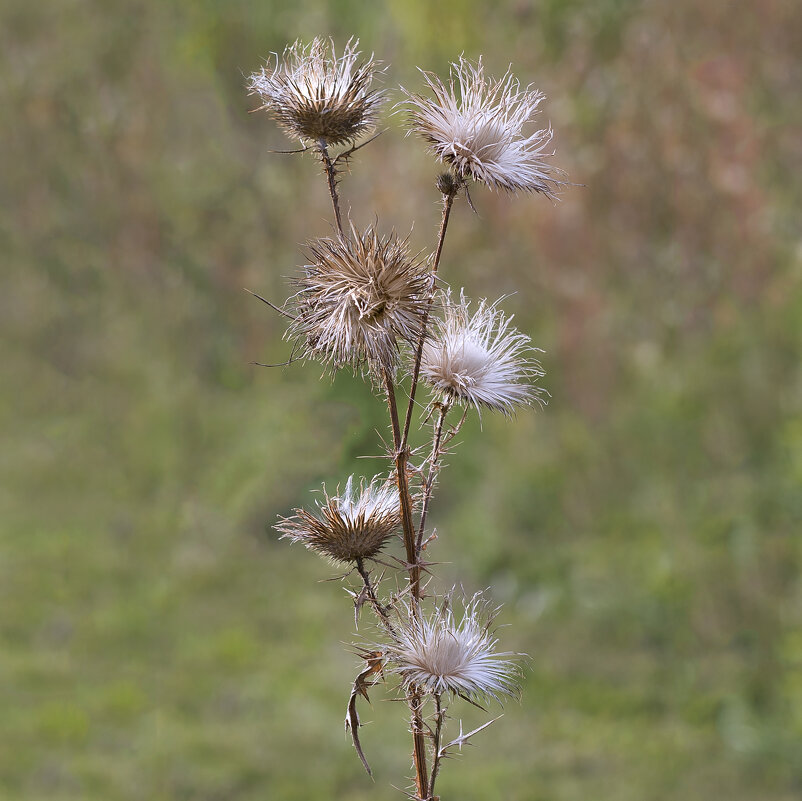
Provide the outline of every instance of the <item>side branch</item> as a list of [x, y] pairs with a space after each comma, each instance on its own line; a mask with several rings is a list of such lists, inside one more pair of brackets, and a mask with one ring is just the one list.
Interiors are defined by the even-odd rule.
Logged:
[[449, 404], [441, 404], [439, 408], [438, 416], [435, 428], [431, 454], [429, 458], [429, 467], [427, 475], [424, 481], [424, 490], [420, 522], [416, 542], [416, 554], [419, 559], [422, 546], [428, 509], [434, 486], [441, 451], [443, 424], [450, 409]]
[[388, 609], [383, 606], [378, 599], [370, 581], [370, 576], [364, 565], [362, 558], [357, 558], [356, 563], [356, 568], [360, 575], [363, 581], [363, 590], [380, 620], [391, 636], [394, 632], [388, 613]]
[[433, 738], [433, 762], [429, 787], [429, 793], [433, 798], [435, 784], [439, 773], [441, 761], [444, 754], [441, 749], [442, 734], [445, 717], [445, 711], [442, 707], [440, 694], [434, 694], [435, 708], [435, 728]]
[[422, 356], [422, 352], [427, 330], [429, 317], [434, 298], [435, 286], [435, 281], [440, 261], [452, 205], [458, 189], [458, 185], [448, 193], [443, 195], [443, 212], [435, 257], [432, 270], [432, 285], [428, 303], [423, 319], [420, 336], [417, 344], [410, 391], [409, 402], [407, 409], [402, 438], [402, 444], [406, 447], [413, 412]]

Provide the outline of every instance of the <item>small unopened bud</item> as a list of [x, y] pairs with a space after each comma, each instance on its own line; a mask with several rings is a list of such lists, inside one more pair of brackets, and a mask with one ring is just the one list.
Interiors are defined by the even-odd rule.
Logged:
[[452, 172], [444, 172], [437, 177], [436, 184], [437, 189], [444, 195], [449, 196], [455, 196], [461, 183], [457, 177]]

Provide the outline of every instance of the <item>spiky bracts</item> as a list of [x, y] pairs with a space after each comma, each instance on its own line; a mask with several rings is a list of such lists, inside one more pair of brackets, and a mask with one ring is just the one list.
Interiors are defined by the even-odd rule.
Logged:
[[400, 343], [416, 343], [425, 317], [432, 279], [425, 262], [410, 256], [407, 242], [392, 234], [382, 238], [372, 226], [360, 234], [354, 228], [350, 238], [326, 238], [315, 241], [308, 246], [310, 262], [296, 282], [300, 290], [295, 297], [296, 317], [288, 332], [289, 337], [298, 337], [305, 357], [319, 359], [335, 368], [350, 365], [356, 369], [367, 365], [380, 375], [384, 369], [394, 369], [397, 362]]
[[533, 354], [538, 350], [532, 347], [530, 338], [511, 326], [512, 317], [507, 317], [493, 304], [481, 299], [474, 313], [470, 313], [470, 302], [461, 294], [459, 303], [454, 303], [447, 293], [444, 302], [444, 317], [435, 323], [423, 346], [420, 373], [421, 377], [446, 401], [470, 405], [479, 410], [483, 407], [510, 415], [518, 405], [529, 405], [535, 401], [543, 402], [544, 390], [531, 382], [544, 374]]
[[303, 509], [296, 509], [293, 517], [283, 518], [274, 527], [286, 538], [299, 543], [336, 563], [349, 563], [375, 557], [397, 531], [401, 522], [401, 513], [398, 493], [395, 485], [376, 477], [368, 483], [363, 482], [355, 489], [352, 475], [347, 481], [343, 493], [330, 497], [324, 493], [324, 504], [318, 504], [319, 515], [315, 515]]
[[341, 56], [337, 56], [332, 40], [316, 38], [306, 46], [299, 40], [285, 49], [283, 56], [250, 76], [248, 88], [264, 102], [262, 108], [267, 109], [290, 137], [309, 142], [337, 145], [354, 140], [375, 129], [384, 93], [372, 88], [373, 79], [380, 70], [380, 64], [371, 57], [359, 62], [358, 40], [349, 40]]
[[436, 695], [448, 693], [472, 699], [496, 699], [517, 694], [518, 665], [509, 658], [516, 654], [496, 651], [498, 642], [491, 629], [496, 610], [491, 610], [485, 600], [478, 593], [465, 603], [459, 620], [453, 612], [453, 591], [439, 605], [432, 614], [416, 614], [406, 609], [405, 618], [395, 631], [393, 641], [383, 649], [388, 669], [399, 675], [404, 686]]
[[419, 135], [430, 145], [430, 150], [441, 160], [451, 165], [461, 179], [472, 178], [493, 188], [514, 192], [523, 191], [538, 192], [553, 198], [557, 186], [563, 182], [555, 178], [555, 168], [545, 160], [552, 154], [545, 151], [553, 136], [550, 127], [525, 135], [523, 128], [533, 120], [544, 97], [539, 91], [530, 88], [522, 89], [519, 82], [509, 71], [499, 80], [486, 76], [481, 58], [475, 65], [461, 57], [459, 62], [452, 64], [448, 82], [444, 83], [438, 76], [423, 71], [424, 78], [433, 96], [429, 97], [407, 92], [410, 115], [410, 131]]

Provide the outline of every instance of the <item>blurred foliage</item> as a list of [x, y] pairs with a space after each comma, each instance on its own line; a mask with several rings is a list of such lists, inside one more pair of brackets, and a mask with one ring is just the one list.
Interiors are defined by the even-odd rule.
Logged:
[[[0, 17], [3, 290], [0, 294], [0, 594], [0, 793], [8, 799], [392, 799], [410, 766], [402, 708], [376, 702], [363, 738], [379, 780], [367, 780], [340, 725], [355, 664], [350, 603], [327, 566], [277, 540], [267, 526], [324, 482], [380, 469], [355, 457], [378, 453], [384, 410], [363, 384], [344, 374], [330, 383], [314, 365], [260, 371], [248, 362], [286, 359], [282, 320], [241, 290], [244, 286], [282, 300], [305, 239], [331, 230], [325, 188], [312, 160], [269, 154], [287, 143], [243, 91], [244, 76], [298, 35], [354, 36], [391, 65], [386, 83], [418, 86], [415, 66], [442, 71], [461, 52], [535, 82], [549, 96], [543, 110], [556, 129], [557, 162], [576, 183], [558, 204], [475, 191], [478, 217], [459, 205], [446, 246], [442, 274], [477, 297], [517, 292], [506, 304], [542, 347], [552, 403], [544, 412], [468, 425], [433, 508], [443, 580], [488, 587], [505, 606], [503, 644], [532, 655], [522, 702], [441, 776], [443, 798], [789, 801], [802, 795], [802, 242], [798, 220], [802, 199], [802, 8], [793, 0], [741, 4], [615, 0], [312, 1], [221, 0], [3, 0]], [[432, 161], [395, 127], [360, 154], [342, 188], [359, 225], [377, 218], [430, 248], [438, 220]]]

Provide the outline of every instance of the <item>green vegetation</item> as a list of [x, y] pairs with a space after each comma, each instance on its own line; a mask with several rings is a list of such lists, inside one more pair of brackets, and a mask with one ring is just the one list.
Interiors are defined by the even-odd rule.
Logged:
[[[248, 363], [287, 359], [282, 319], [242, 291], [244, 286], [281, 301], [305, 238], [330, 231], [328, 196], [313, 160], [269, 154], [287, 142], [244, 92], [244, 76], [295, 36], [356, 36], [390, 64], [387, 84], [418, 85], [414, 66], [441, 71], [462, 51], [502, 73], [509, 64], [549, 95], [543, 111], [556, 130], [557, 161], [578, 184], [559, 203], [474, 192], [479, 217], [456, 207], [441, 269], [446, 281], [492, 297], [517, 290], [506, 305], [542, 348], [552, 402], [545, 411], [467, 425], [433, 508], [443, 575], [505, 602], [503, 645], [532, 655], [522, 703], [441, 774], [443, 799], [790, 801], [802, 793], [802, 248], [799, 226], [802, 122], [802, 16], [799, 4], [649, 3], [621, 0], [311, 2], [266, 0], [63, 0], [57, 3], [5, 0], [0, 9], [0, 188], [3, 291], [0, 295], [0, 797], [103, 800], [393, 798], [410, 762], [401, 706], [377, 700], [362, 739], [378, 780], [368, 781], [341, 726], [356, 661], [350, 602], [326, 565], [276, 539], [270, 524], [321, 484], [378, 468], [355, 457], [378, 452], [375, 430], [385, 425], [381, 404], [347, 374], [330, 383], [313, 364], [266, 371]], [[431, 247], [438, 220], [435, 165], [395, 127], [360, 154], [341, 188], [357, 222], [411, 229], [415, 247]]]

